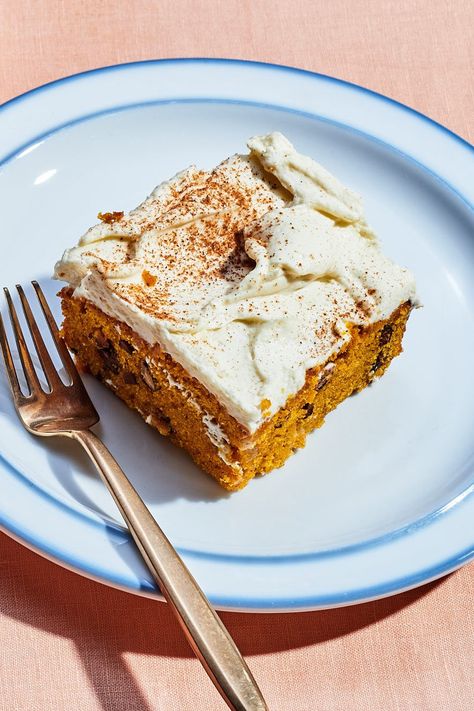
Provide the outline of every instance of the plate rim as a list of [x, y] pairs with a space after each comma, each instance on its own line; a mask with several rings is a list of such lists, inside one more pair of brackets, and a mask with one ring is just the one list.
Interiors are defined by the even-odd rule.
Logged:
[[[314, 79], [331, 82], [369, 95], [380, 101], [386, 102], [412, 114], [445, 133], [449, 137], [456, 140], [465, 149], [474, 152], [474, 146], [465, 139], [435, 120], [403, 103], [355, 83], [327, 75], [285, 65], [251, 60], [199, 57], [152, 59], [110, 65], [87, 70], [56, 79], [34, 88], [8, 100], [0, 105], [0, 120], [4, 110], [48, 89], [94, 75], [113, 72], [146, 65], [181, 64], [189, 63], [205, 65], [206, 63], [239, 65], [244, 67], [251, 66], [272, 70], [290, 72], [309, 76]], [[45, 547], [38, 549], [31, 540], [14, 532], [14, 526], [4, 526], [5, 517], [0, 515], [0, 526], [7, 533], [37, 552], [66, 567], [110, 585], [136, 593], [157, 596], [152, 590], [133, 589], [126, 583], [121, 586], [119, 580], [114, 581], [107, 577], [103, 578], [85, 570], [70, 562], [64, 557], [48, 553]], [[392, 594], [421, 584], [442, 576], [462, 565], [474, 556], [474, 548], [466, 554], [467, 548], [459, 552], [458, 556], [447, 560], [433, 572], [431, 576], [426, 576], [420, 581], [384, 593], [361, 597], [354, 600], [346, 600], [336, 604], [352, 604]], [[294, 611], [320, 608], [328, 605], [320, 605], [316, 601], [313, 605], [301, 607], [297, 604], [283, 609], [275, 609], [268, 600], [267, 606], [249, 607], [239, 603], [236, 607], [226, 604], [218, 605], [220, 609], [230, 609], [244, 611], [259, 611], [263, 612], [276, 611]], [[448, 187], [472, 209], [474, 208], [469, 199], [439, 175], [447, 189]], [[2, 166], [23, 149], [20, 147], [0, 161]], [[408, 154], [404, 154], [409, 159], [419, 164], [421, 168], [433, 174], [432, 170]], [[438, 519], [439, 511], [435, 511], [422, 518]], [[463, 498], [471, 498], [470, 486], [464, 492]], [[186, 551], [183, 557], [196, 555], [193, 551]], [[281, 105], [282, 110], [296, 111], [295, 109]], [[388, 147], [400, 153], [399, 149], [390, 143]], [[393, 538], [397, 531], [386, 535], [385, 537]], [[381, 140], [367, 133], [366, 135], [376, 141]], [[347, 124], [349, 129], [357, 131], [358, 129]], [[53, 131], [60, 131], [62, 127], [58, 125]], [[198, 102], [203, 100], [197, 97], [191, 100]], [[108, 113], [115, 109], [109, 109], [102, 113]], [[34, 138], [26, 145], [32, 145]], [[83, 115], [82, 120], [87, 120], [87, 116]], [[377, 537], [373, 545], [377, 545]], [[451, 510], [452, 506], [446, 505]], [[104, 528], [108, 523], [104, 522]]]
[[354, 82], [330, 75], [289, 65], [258, 60], [241, 59], [237, 58], [191, 56], [185, 57], [146, 59], [100, 66], [71, 74], [43, 83], [13, 97], [0, 104], [1, 111], [33, 95], [55, 86], [99, 73], [117, 71], [127, 68], [158, 64], [211, 63], [218, 63], [271, 68], [319, 78], [319, 79], [349, 87], [390, 103], [411, 113], [446, 133], [474, 152], [474, 144], [426, 114], [404, 103], [386, 95]]

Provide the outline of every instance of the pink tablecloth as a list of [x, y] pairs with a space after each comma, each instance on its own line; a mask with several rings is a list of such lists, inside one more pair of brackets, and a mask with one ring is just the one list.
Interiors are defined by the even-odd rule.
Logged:
[[[57, 77], [101, 65], [146, 58], [173, 56], [224, 56], [256, 59], [300, 66], [354, 81], [410, 104], [470, 140], [474, 137], [473, 43], [474, 5], [468, 0], [448, 3], [440, 0], [294, 0], [290, 3], [264, 0], [94, 0], [3, 0], [0, 4], [0, 101]], [[4, 536], [0, 536], [0, 710], [5, 711], [58, 711], [77, 708], [83, 711], [184, 711], [224, 709], [224, 705], [189, 650], [166, 606], [119, 592], [80, 577], [40, 558]], [[472, 602], [474, 568], [470, 566], [437, 583], [390, 599], [342, 610], [282, 616], [224, 614], [224, 620], [247, 658], [273, 711], [351, 711], [460, 710], [474, 709], [473, 676], [474, 619]]]

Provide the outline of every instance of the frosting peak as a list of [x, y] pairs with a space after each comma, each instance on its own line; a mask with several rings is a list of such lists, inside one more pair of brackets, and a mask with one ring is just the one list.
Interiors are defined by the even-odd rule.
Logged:
[[361, 231], [371, 235], [372, 233], [365, 220], [361, 198], [358, 194], [346, 187], [322, 166], [309, 157], [298, 153], [288, 139], [279, 132], [274, 132], [268, 135], [252, 137], [247, 143], [252, 155], [256, 156], [265, 169], [277, 177], [279, 181], [293, 196], [293, 205], [302, 204], [325, 213], [334, 218], [351, 224], [355, 223], [360, 226]]

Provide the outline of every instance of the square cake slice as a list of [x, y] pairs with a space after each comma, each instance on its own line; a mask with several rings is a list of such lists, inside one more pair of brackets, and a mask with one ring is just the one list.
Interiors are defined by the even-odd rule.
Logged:
[[415, 283], [411, 273], [385, 257], [365, 219], [360, 198], [309, 157], [297, 153], [289, 141], [278, 132], [248, 140], [249, 154], [232, 156], [210, 172], [191, 167], [159, 185], [143, 203], [129, 213], [118, 212], [99, 214], [100, 223], [89, 230], [57, 263], [54, 276], [69, 283], [61, 292], [64, 319], [62, 335], [82, 366], [101, 380], [152, 426], [189, 452], [197, 464], [229, 491], [240, 489], [253, 477], [281, 466], [335, 406], [382, 374], [400, 350], [406, 323], [415, 301]]

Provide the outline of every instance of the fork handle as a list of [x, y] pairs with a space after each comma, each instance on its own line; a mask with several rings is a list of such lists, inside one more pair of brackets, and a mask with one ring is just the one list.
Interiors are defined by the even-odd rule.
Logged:
[[247, 665], [227, 630], [191, 574], [112, 455], [100, 439], [90, 430], [71, 431], [70, 436], [82, 445], [94, 463], [113, 497], [153, 577], [179, 621], [191, 647], [229, 707], [238, 711], [265, 711], [267, 707], [262, 695]]

